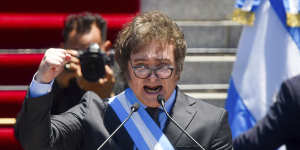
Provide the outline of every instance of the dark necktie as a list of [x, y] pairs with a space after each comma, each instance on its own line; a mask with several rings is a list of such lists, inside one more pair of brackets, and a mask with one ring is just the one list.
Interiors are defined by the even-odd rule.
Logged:
[[160, 129], [159, 115], [159, 108], [153, 108], [147, 107], [146, 110], [148, 113], [158, 126]]

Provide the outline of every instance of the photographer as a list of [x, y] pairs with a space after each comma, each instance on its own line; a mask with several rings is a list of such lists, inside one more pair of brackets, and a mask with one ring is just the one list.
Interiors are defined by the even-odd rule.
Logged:
[[[70, 61], [66, 64], [63, 72], [59, 74], [55, 80], [54, 85], [55, 90], [54, 97], [55, 101], [53, 102], [52, 113], [57, 114], [64, 112], [73, 106], [79, 103], [81, 96], [87, 91], [93, 91], [98, 94], [99, 97], [103, 98], [107, 98], [113, 95], [113, 88], [115, 81], [114, 75], [112, 69], [107, 65], [105, 65], [105, 75], [95, 81], [89, 81], [83, 77], [82, 73], [82, 69], [86, 69], [80, 66], [80, 61], [78, 56], [71, 56]], [[87, 51], [88, 47], [93, 43], [99, 45], [103, 53], [108, 53], [111, 46], [111, 41], [105, 41], [107, 28], [106, 23], [100, 16], [96, 14], [86, 13], [71, 15], [67, 17], [63, 31], [63, 37], [64, 41], [61, 43], [61, 47], [68, 49], [72, 49], [84, 51]]]

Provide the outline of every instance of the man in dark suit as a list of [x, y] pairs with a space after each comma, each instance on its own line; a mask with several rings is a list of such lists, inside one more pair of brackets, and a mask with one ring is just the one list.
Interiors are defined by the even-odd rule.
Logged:
[[286, 145], [287, 150], [300, 150], [300, 133], [298, 128], [300, 127], [300, 75], [297, 76], [292, 78], [285, 81], [282, 85], [277, 97], [277, 101], [273, 104], [265, 117], [257, 123], [255, 127], [252, 128], [243, 134], [234, 139], [234, 148], [237, 150], [274, 150], [283, 145]]
[[184, 94], [177, 86], [183, 66], [186, 48], [186, 42], [182, 33], [179, 28], [172, 20], [162, 13], [155, 11], [139, 15], [120, 32], [115, 44], [116, 58], [122, 73], [129, 86], [124, 92], [106, 100], [102, 100], [92, 92], [86, 92], [81, 99], [80, 103], [64, 113], [57, 115], [50, 114], [55, 88], [51, 89], [52, 80], [63, 70], [63, 65], [70, 61], [71, 57], [77, 55], [76, 51], [57, 49], [51, 49], [47, 50], [38, 70], [33, 79], [15, 127], [15, 134], [25, 150], [55, 149], [82, 150], [97, 149], [108, 137], [126, 118], [129, 114], [133, 105], [140, 104], [139, 108], [113, 138], [104, 145], [103, 149], [143, 150], [148, 149], [201, 149], [196, 143], [192, 141], [168, 119], [165, 113], [161, 111], [161, 107], [157, 100], [157, 95], [162, 95], [166, 101], [165, 108], [179, 124], [185, 130], [199, 143], [206, 149], [221, 150], [227, 150], [232, 149], [231, 134], [225, 110], [195, 99]]

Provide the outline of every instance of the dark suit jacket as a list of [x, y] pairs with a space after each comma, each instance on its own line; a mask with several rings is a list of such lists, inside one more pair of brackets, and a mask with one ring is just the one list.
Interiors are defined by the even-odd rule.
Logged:
[[[82, 98], [82, 102], [66, 112], [59, 115], [50, 115], [52, 100], [52, 94], [30, 99], [26, 98], [21, 111], [17, 119], [15, 130], [15, 135], [25, 150], [61, 149], [70, 150], [95, 150], [113, 131], [121, 123], [110, 106], [104, 101], [100, 99], [97, 95], [92, 92], [87, 92]], [[189, 133], [203, 146], [207, 149], [232, 149], [231, 134], [227, 119], [227, 114], [224, 109], [213, 106], [202, 101], [189, 97], [178, 90], [175, 103], [172, 109], [171, 114], [185, 130]], [[200, 149], [192, 142], [172, 123], [168, 121], [164, 130], [165, 134], [176, 149]], [[114, 149], [133, 150], [133, 142], [126, 131], [127, 130], [123, 127], [103, 149]]]
[[82, 97], [86, 91], [82, 89], [77, 85], [76, 80], [75, 78], [69, 81], [69, 86], [66, 88], [61, 88], [58, 84], [56, 80], [55, 81], [53, 85], [53, 88], [55, 88], [55, 92], [53, 92], [53, 101], [51, 110], [51, 114], [56, 115], [66, 111], [79, 103]]
[[237, 150], [274, 150], [283, 144], [286, 144], [288, 150], [300, 150], [300, 129], [299, 131], [300, 123], [300, 75], [286, 81], [282, 84], [281, 88], [278, 94], [277, 100], [270, 108], [267, 114], [262, 120], [257, 123], [257, 125], [245, 133], [241, 135], [234, 140], [234, 148]]

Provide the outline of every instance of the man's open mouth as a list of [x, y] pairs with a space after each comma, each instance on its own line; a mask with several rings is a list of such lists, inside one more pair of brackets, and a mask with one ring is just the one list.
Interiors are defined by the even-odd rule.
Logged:
[[151, 94], [155, 94], [159, 93], [162, 89], [162, 88], [161, 84], [160, 86], [148, 87], [150, 86], [144, 86], [144, 88], [145, 92]]

